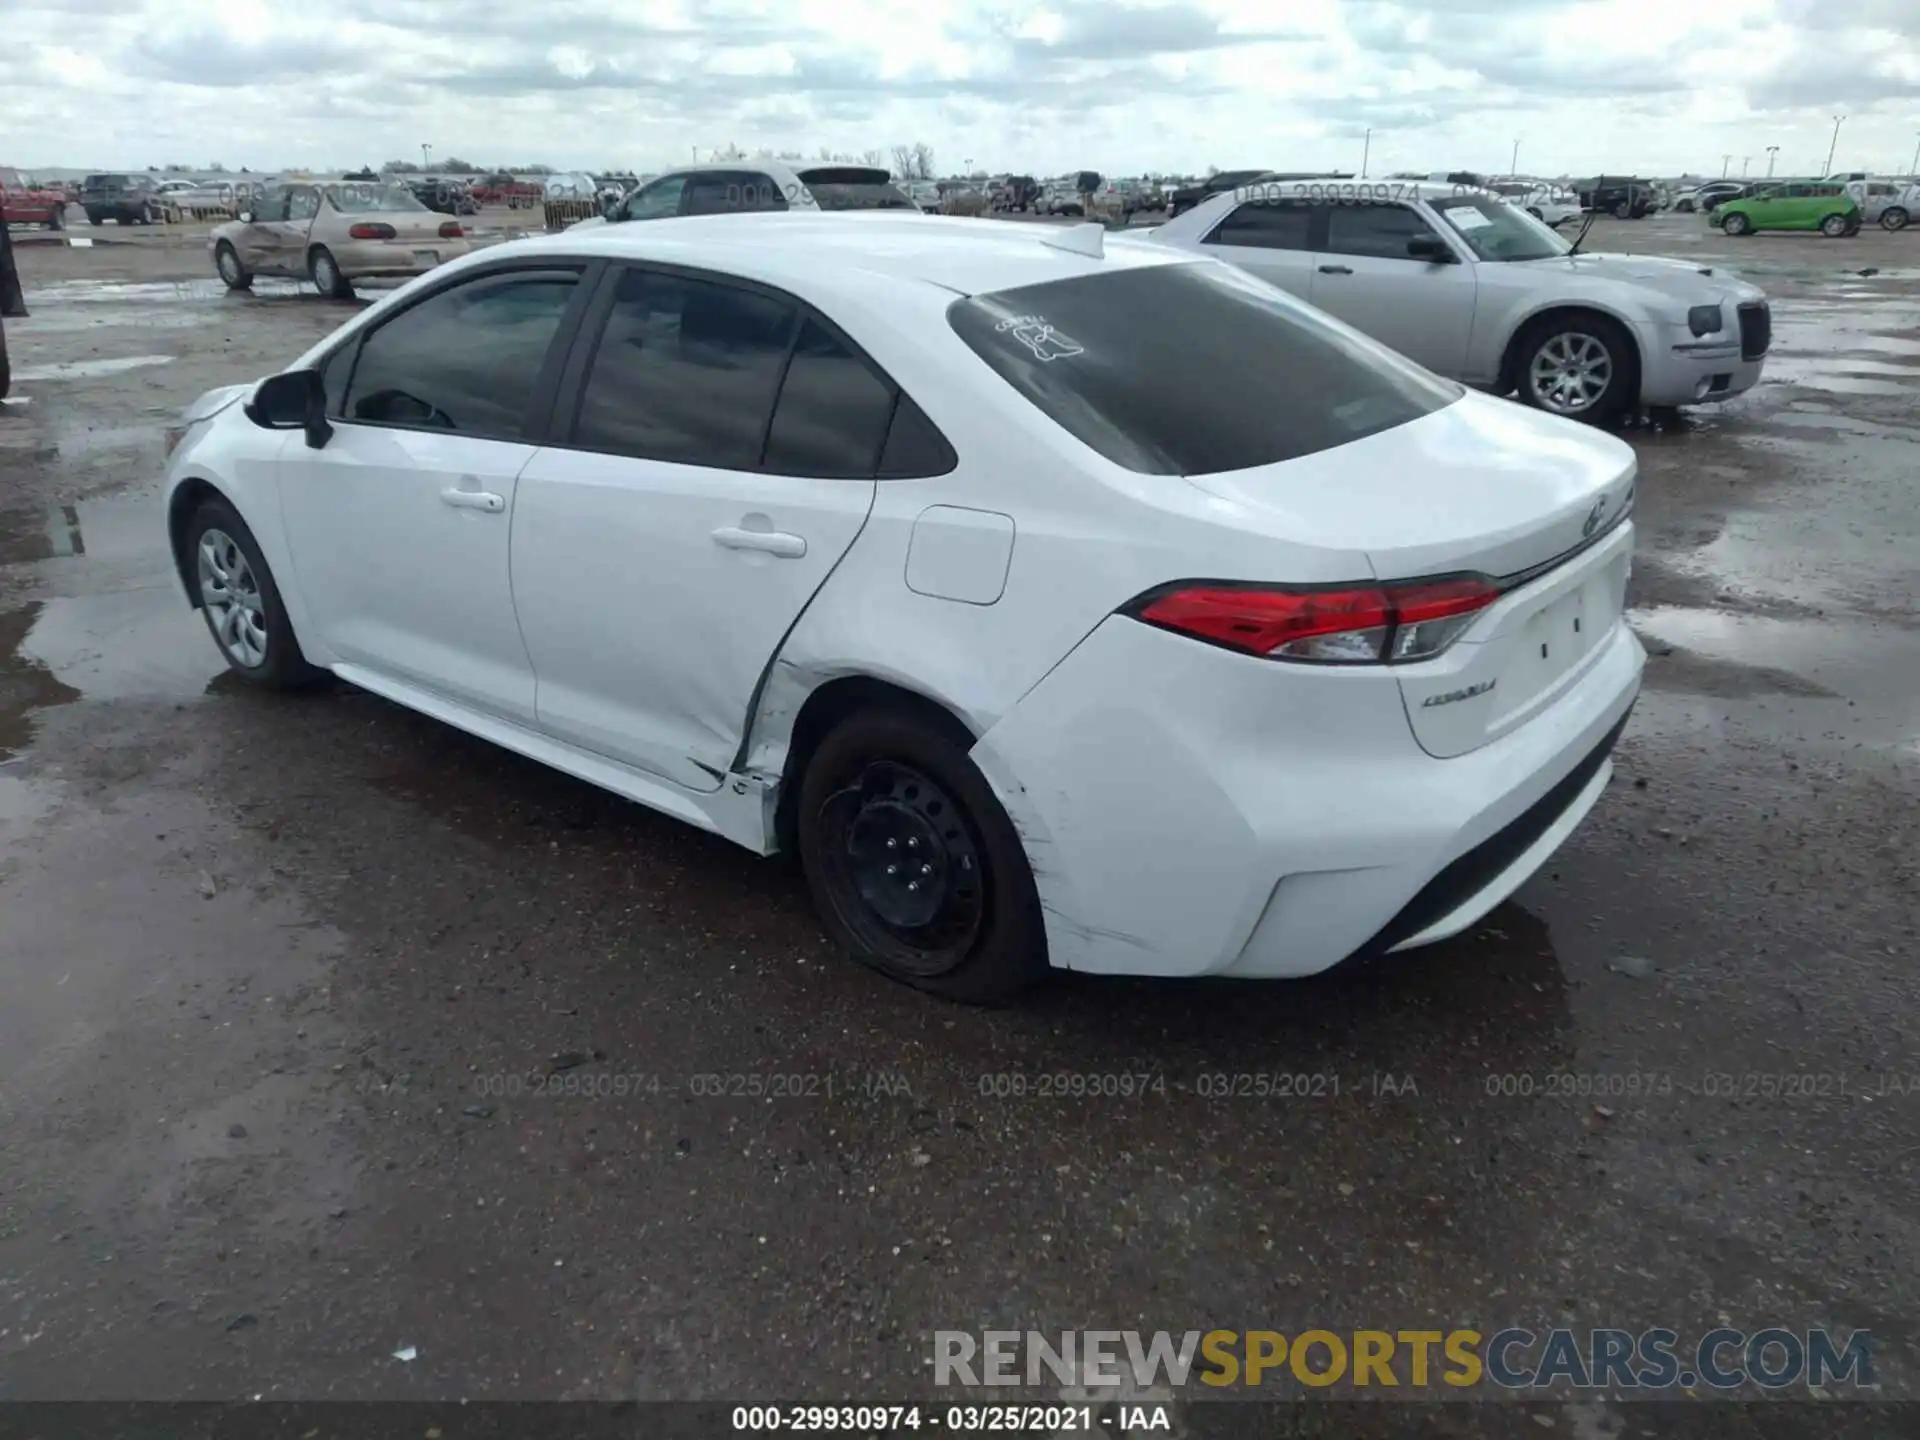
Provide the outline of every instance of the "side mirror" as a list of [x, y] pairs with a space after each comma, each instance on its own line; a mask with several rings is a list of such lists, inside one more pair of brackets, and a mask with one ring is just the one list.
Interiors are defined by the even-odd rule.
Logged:
[[323, 381], [317, 369], [303, 369], [276, 374], [265, 379], [257, 387], [245, 411], [254, 424], [269, 430], [304, 430], [307, 447], [316, 449], [324, 448], [334, 430], [326, 417], [326, 397]]
[[1456, 257], [1448, 246], [1435, 235], [1425, 234], [1410, 237], [1407, 242], [1407, 252], [1410, 257], [1436, 264], [1456, 263]]

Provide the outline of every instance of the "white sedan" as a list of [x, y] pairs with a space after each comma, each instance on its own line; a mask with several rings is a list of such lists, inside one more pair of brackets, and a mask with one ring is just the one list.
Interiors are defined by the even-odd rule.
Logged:
[[765, 854], [796, 848], [827, 929], [850, 953], [889, 975], [951, 998], [997, 1000], [1054, 968], [1153, 975], [1295, 976], [1463, 931], [1538, 869], [1598, 800], [1639, 683], [1644, 653], [1621, 617], [1633, 538], [1634, 453], [1616, 438], [1466, 391], [1232, 267], [1151, 245], [1103, 245], [1099, 228], [816, 214], [718, 216], [567, 231], [465, 256], [381, 299], [279, 374], [205, 395], [170, 436], [167, 536], [185, 594], [242, 680], [281, 688], [331, 674]]

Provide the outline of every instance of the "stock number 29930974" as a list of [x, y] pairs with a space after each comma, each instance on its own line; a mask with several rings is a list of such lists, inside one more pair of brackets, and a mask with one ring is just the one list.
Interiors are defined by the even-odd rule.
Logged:
[[737, 1432], [811, 1433], [820, 1432], [851, 1432], [869, 1435], [919, 1431], [924, 1425], [929, 1431], [955, 1433], [1021, 1433], [1056, 1435], [1063, 1432], [1094, 1433], [1097, 1420], [1092, 1406], [1007, 1404], [1003, 1405], [960, 1405], [941, 1407], [865, 1405], [737, 1406], [732, 1410], [732, 1429]]

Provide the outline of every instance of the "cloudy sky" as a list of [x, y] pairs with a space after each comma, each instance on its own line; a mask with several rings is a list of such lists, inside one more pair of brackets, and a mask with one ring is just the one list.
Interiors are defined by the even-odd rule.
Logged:
[[943, 167], [1125, 173], [1246, 167], [1359, 168], [1364, 133], [1372, 127], [1370, 174], [1413, 168], [1506, 169], [1517, 139], [1521, 170], [1550, 175], [1612, 170], [1654, 173], [1766, 171], [1768, 145], [1779, 145], [1778, 173], [1810, 173], [1825, 163], [1834, 113], [1844, 113], [1835, 167], [1906, 170], [1920, 135], [1920, 0], [1734, 0], [1699, 6], [1664, 0], [1330, 0], [1290, 5], [1254, 0], [324, 0], [0, 0], [0, 165], [92, 167], [222, 163], [229, 167], [331, 169], [431, 154], [479, 162], [657, 170], [730, 142], [749, 149], [859, 152], [922, 139]]

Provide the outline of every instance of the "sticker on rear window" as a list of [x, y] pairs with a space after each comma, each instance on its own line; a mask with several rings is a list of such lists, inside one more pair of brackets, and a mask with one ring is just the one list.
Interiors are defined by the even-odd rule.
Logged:
[[1009, 333], [1032, 353], [1036, 359], [1044, 362], [1085, 353], [1084, 347], [1059, 333], [1042, 315], [1013, 316], [995, 325], [996, 331]]
[[1493, 224], [1493, 219], [1477, 208], [1469, 206], [1445, 207], [1442, 212], [1451, 223], [1461, 230], [1473, 230], [1487, 227]]

